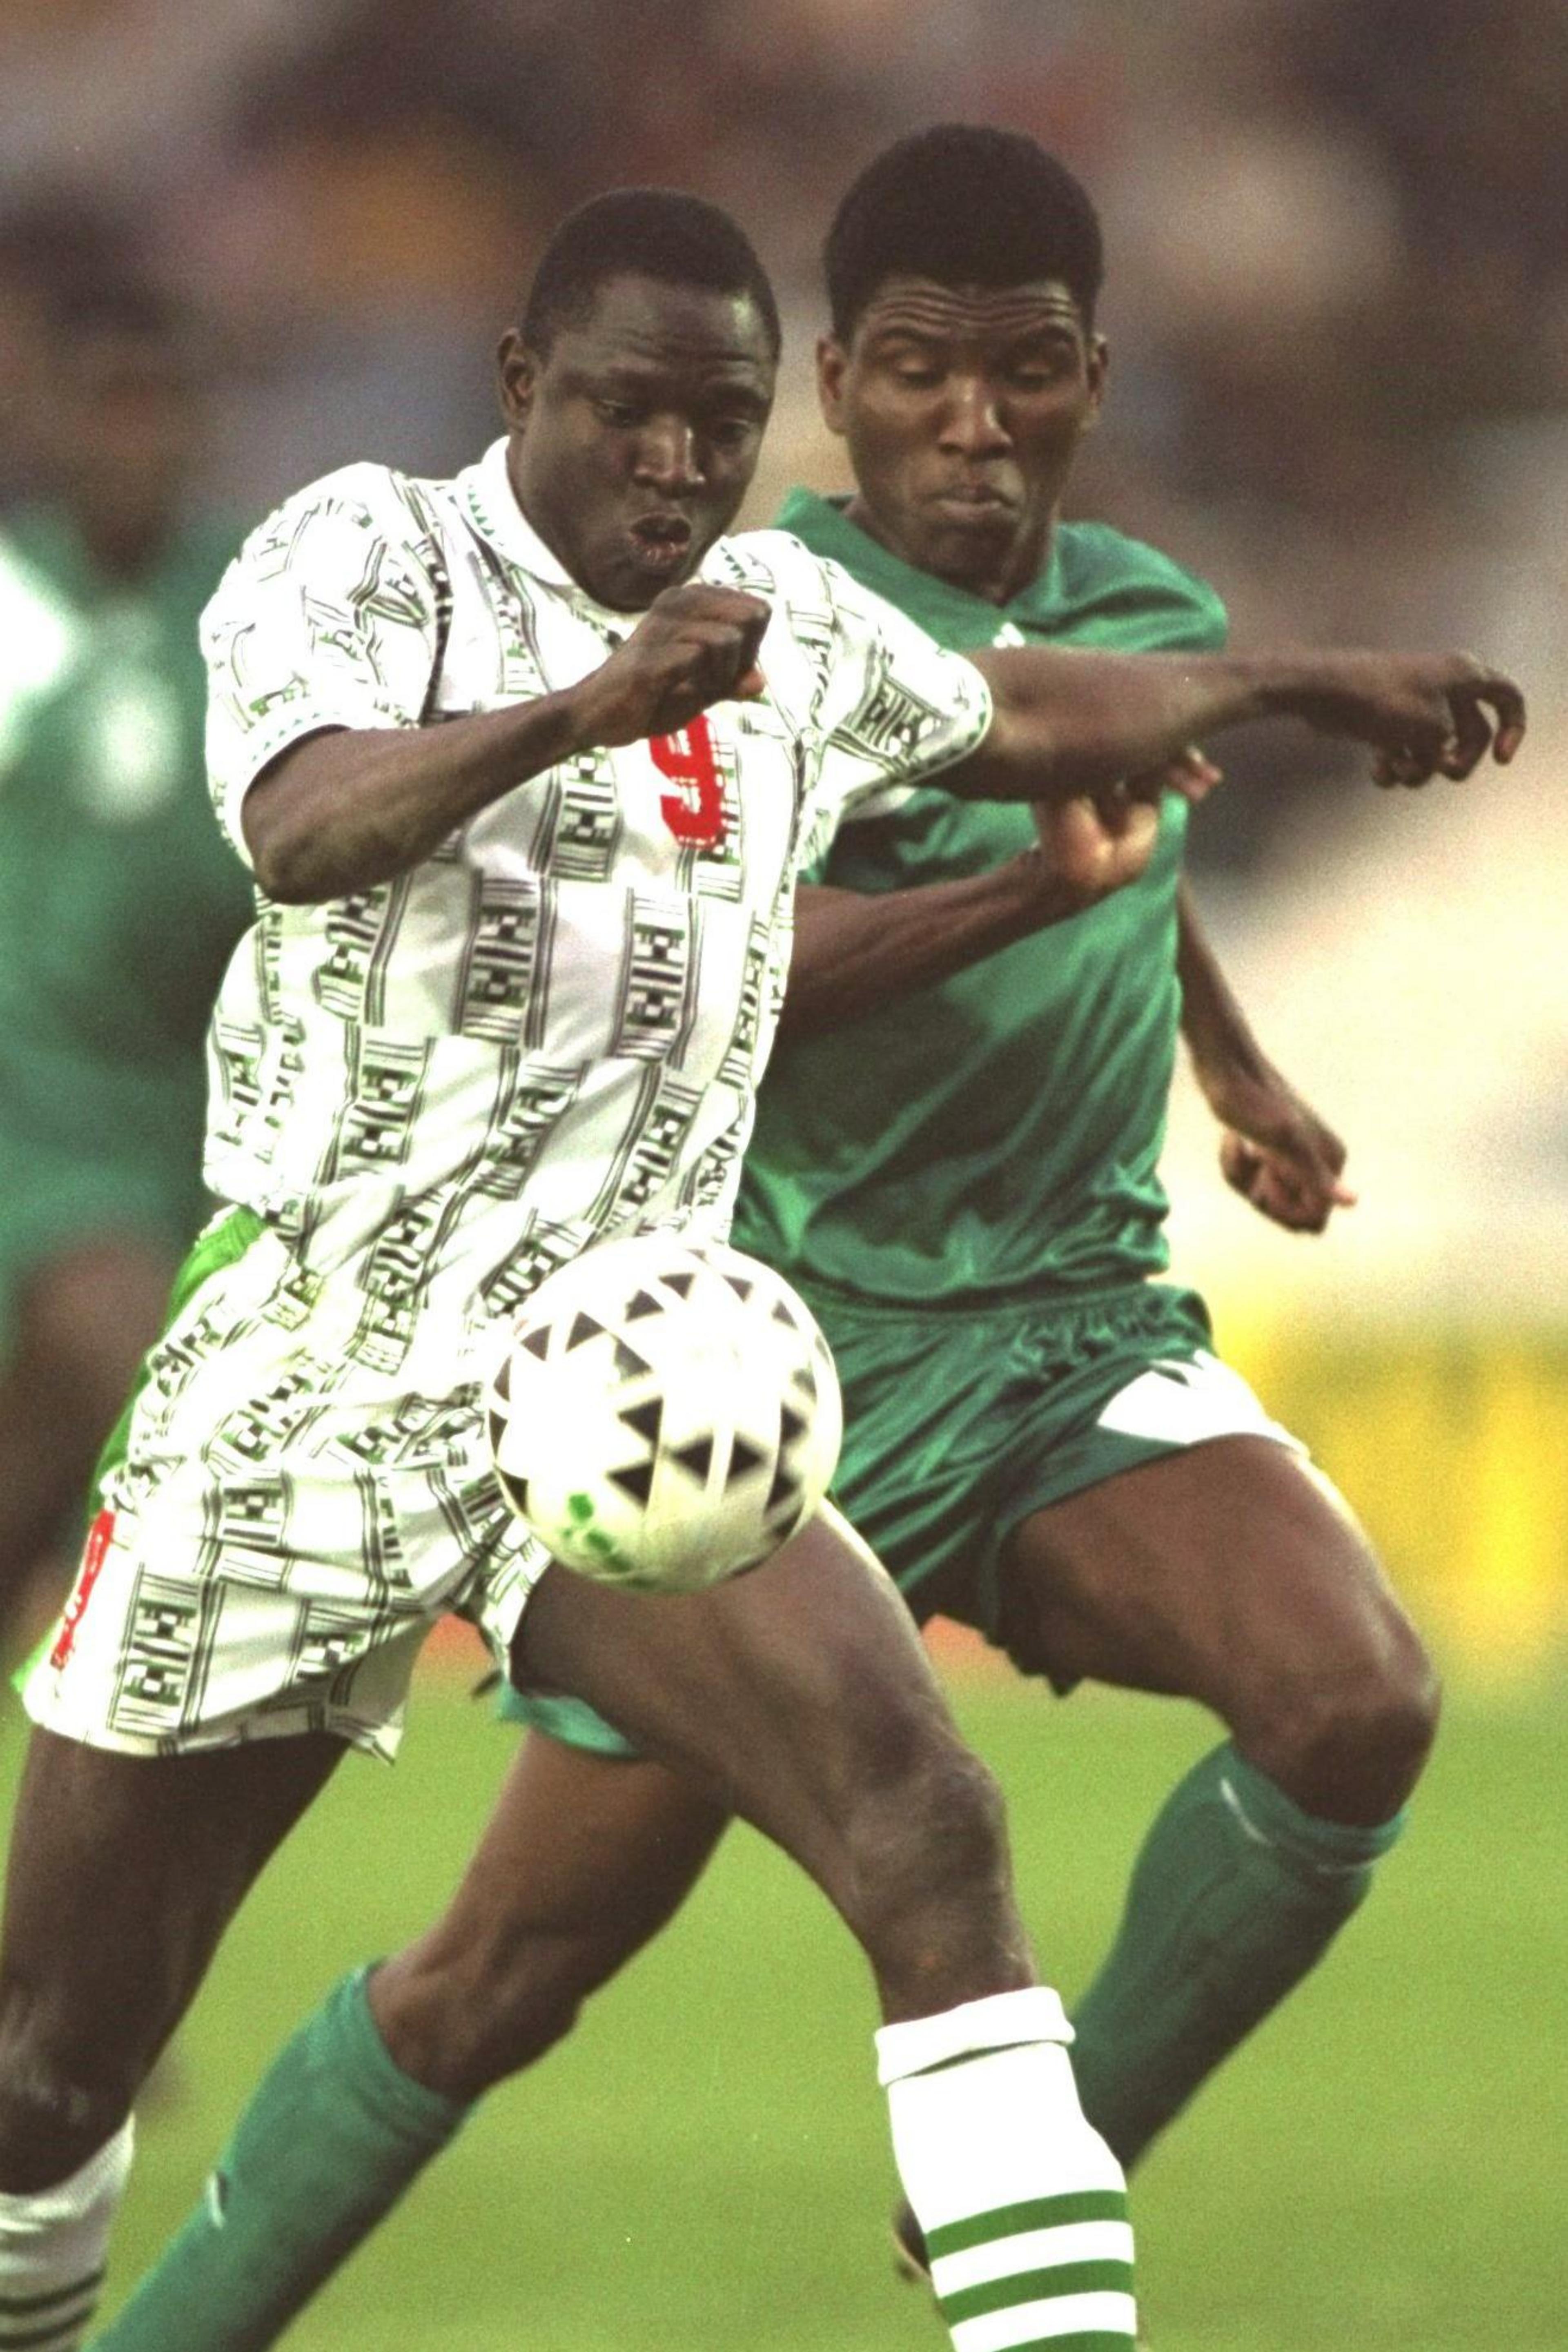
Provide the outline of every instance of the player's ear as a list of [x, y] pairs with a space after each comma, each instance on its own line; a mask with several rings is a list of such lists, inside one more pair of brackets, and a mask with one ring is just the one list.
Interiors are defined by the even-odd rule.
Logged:
[[844, 411], [844, 382], [848, 364], [848, 354], [844, 345], [831, 333], [818, 339], [816, 355], [819, 404], [824, 422], [832, 433], [842, 436], [845, 430]]
[[1086, 373], [1089, 394], [1089, 407], [1081, 430], [1091, 432], [1099, 423], [1109, 375], [1110, 353], [1106, 338], [1097, 333], [1088, 336]]
[[498, 397], [502, 416], [509, 427], [517, 428], [527, 423], [537, 386], [538, 357], [524, 342], [519, 331], [512, 327], [504, 332], [498, 348]]

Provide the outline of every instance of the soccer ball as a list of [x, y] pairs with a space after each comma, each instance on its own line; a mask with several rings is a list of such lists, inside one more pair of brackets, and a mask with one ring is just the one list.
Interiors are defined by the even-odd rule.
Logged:
[[831, 1352], [808, 1309], [779, 1275], [731, 1247], [658, 1233], [604, 1241], [544, 1279], [520, 1319], [488, 1397], [490, 1440], [503, 1496], [558, 1560], [600, 1581], [656, 1591], [696, 1591], [763, 1561], [794, 1534], [821, 1501], [838, 1458], [843, 1409]]

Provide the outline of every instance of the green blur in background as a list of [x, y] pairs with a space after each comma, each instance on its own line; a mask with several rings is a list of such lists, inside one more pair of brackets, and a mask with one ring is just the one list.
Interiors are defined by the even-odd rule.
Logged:
[[[1562, 1698], [1545, 1691], [1453, 1703], [1410, 1836], [1331, 1959], [1156, 2150], [1136, 2184], [1144, 2316], [1157, 2352], [1563, 2352], [1568, 2324], [1560, 2183], [1568, 2063], [1568, 1809], [1563, 1801]], [[847, 1937], [804, 1880], [750, 1832], [738, 1832], [676, 1928], [592, 2008], [572, 2043], [490, 2103], [396, 2217], [288, 2337], [298, 2352], [896, 2352], [944, 2340], [921, 2296], [892, 2278], [885, 2228], [893, 2179], [871, 2063], [869, 1985]], [[241, 1916], [182, 2042], [178, 2095], [144, 2116], [138, 2167], [115, 2250], [110, 2306], [190, 2202], [245, 2093], [287, 2032], [346, 1964], [397, 1942], [433, 1916], [478, 1828], [507, 1756], [507, 1738], [446, 1679], [429, 1676], [417, 1695], [405, 1759], [394, 1773], [352, 1759]], [[959, 1688], [964, 1727], [1007, 1785], [1021, 1885], [1047, 1969], [1071, 1995], [1109, 1935], [1132, 1851], [1162, 1793], [1210, 1738], [1194, 1709], [1086, 1692], [1063, 1707], [1003, 1681]], [[14, 1708], [4, 1748], [8, 1778], [22, 1745]]]

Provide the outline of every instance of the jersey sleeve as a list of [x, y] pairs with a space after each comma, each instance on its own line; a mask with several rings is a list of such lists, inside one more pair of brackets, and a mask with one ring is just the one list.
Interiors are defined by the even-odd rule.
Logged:
[[938, 646], [919, 625], [830, 561], [822, 563], [834, 611], [826, 680], [818, 722], [822, 747], [816, 823], [810, 829], [819, 857], [835, 824], [845, 817], [886, 814], [899, 807], [910, 791], [974, 751], [992, 724], [992, 701], [986, 682], [970, 661]]
[[1121, 650], [1142, 652], [1212, 652], [1223, 649], [1228, 639], [1228, 615], [1222, 597], [1213, 584], [1160, 551], [1100, 528], [1097, 535], [1109, 544], [1116, 587], [1129, 609], [1119, 622], [1114, 641]]
[[1222, 651], [1228, 642], [1229, 629], [1227, 611], [1217, 592], [1187, 574], [1188, 594], [1171, 598], [1169, 607], [1151, 631], [1150, 642], [1140, 650], [1205, 653]]
[[200, 635], [208, 674], [207, 759], [210, 787], [222, 829], [239, 856], [250, 864], [239, 817], [245, 795], [262, 770], [290, 744], [323, 729], [416, 727], [425, 712], [439, 656], [444, 591], [437, 552], [397, 477], [384, 468], [361, 465], [328, 478], [289, 500], [247, 541], [203, 614]]

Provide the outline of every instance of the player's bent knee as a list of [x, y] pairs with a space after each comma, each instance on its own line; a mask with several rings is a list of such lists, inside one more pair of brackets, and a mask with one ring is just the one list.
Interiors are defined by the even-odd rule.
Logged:
[[1370, 1681], [1349, 1696], [1344, 1708], [1344, 1738], [1350, 1747], [1399, 1790], [1400, 1801], [1414, 1787], [1435, 1741], [1440, 1710], [1441, 1690], [1437, 1674], [1417, 1634], [1404, 1622]]
[[1254, 1745], [1257, 1759], [1303, 1809], [1331, 1818], [1375, 1823], [1393, 1815], [1414, 1790], [1436, 1738], [1441, 1697], [1439, 1679], [1415, 1630], [1401, 1616], [1384, 1628], [1363, 1654], [1303, 1684], [1278, 1706], [1273, 1722]]
[[1375, 1760], [1386, 1769], [1405, 1772], [1413, 1785], [1436, 1735], [1440, 1702], [1440, 1688], [1436, 1673], [1422, 1641], [1403, 1612], [1394, 1607], [1384, 1614], [1361, 1669], [1350, 1675], [1340, 1702], [1341, 1737], [1357, 1753]]
[[841, 1906], [887, 1990], [892, 1983], [911, 2008], [946, 2006], [1019, 1979], [1023, 1942], [1012, 1905], [1004, 1804], [994, 1779], [980, 1759], [955, 1741], [932, 1750], [896, 1783], [883, 1784], [856, 1808], [847, 1830], [851, 1892]]

